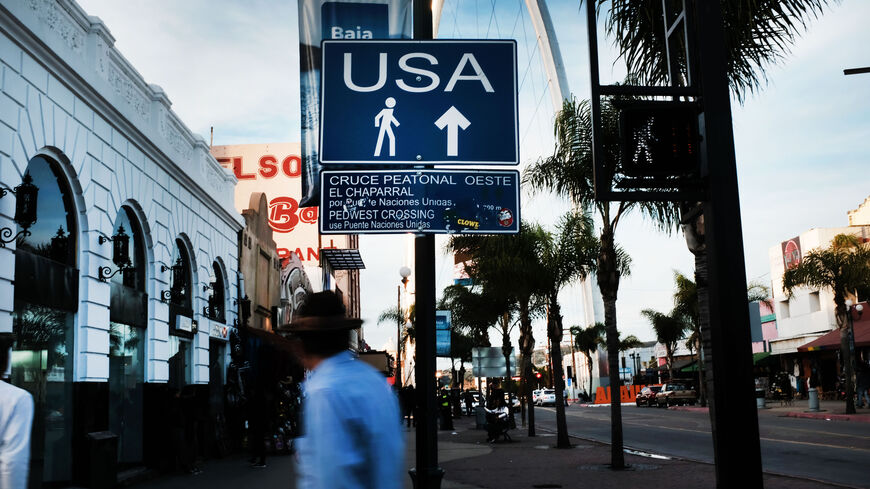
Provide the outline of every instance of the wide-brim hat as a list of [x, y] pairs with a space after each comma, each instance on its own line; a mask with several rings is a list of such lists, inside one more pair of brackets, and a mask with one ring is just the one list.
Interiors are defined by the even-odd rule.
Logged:
[[360, 318], [352, 318], [341, 315], [334, 315], [332, 316], [310, 316], [297, 318], [290, 323], [286, 325], [281, 329], [292, 334], [303, 333], [332, 332], [346, 331], [359, 328], [363, 322]]

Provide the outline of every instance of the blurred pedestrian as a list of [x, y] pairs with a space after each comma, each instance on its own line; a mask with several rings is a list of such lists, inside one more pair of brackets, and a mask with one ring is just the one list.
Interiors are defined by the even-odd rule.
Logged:
[[326, 291], [309, 296], [299, 312], [301, 316], [289, 325], [292, 341], [302, 364], [309, 372], [304, 388], [302, 437], [297, 440], [299, 473], [297, 488], [302, 489], [320, 489], [335, 488], [398, 489], [402, 487], [401, 476], [405, 456], [397, 400], [383, 375], [365, 363], [360, 361], [348, 350], [350, 330], [359, 328], [362, 321], [346, 317], [341, 299], [334, 292]]
[[866, 407], [870, 408], [870, 384], [870, 367], [866, 364], [859, 361], [856, 377], [857, 403], [858, 407], [862, 407], [866, 405]]
[[11, 350], [15, 337], [9, 333], [0, 333], [0, 488], [7, 489], [25, 489], [27, 485], [29, 467], [31, 428], [34, 412], [34, 403], [31, 395], [27, 391], [11, 385], [5, 381], [10, 365]]
[[466, 415], [474, 415], [473, 407], [474, 397], [471, 391], [466, 390], [464, 394], [464, 400], [466, 408]]

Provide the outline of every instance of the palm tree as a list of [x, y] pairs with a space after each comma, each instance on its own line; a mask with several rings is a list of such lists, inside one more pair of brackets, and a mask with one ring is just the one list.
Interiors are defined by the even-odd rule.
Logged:
[[[475, 340], [470, 336], [457, 329], [451, 330], [451, 358], [452, 386], [456, 387], [456, 384], [462, 385], [464, 381], [465, 368], [465, 364], [472, 361], [472, 349], [477, 346]], [[460, 367], [457, 371], [455, 364], [457, 358], [460, 363]]]
[[706, 395], [706, 374], [705, 367], [702, 357], [702, 329], [708, 327], [707, 317], [702, 315], [700, 311], [699, 290], [696, 283], [678, 271], [674, 271], [674, 277], [676, 288], [674, 294], [674, 313], [682, 316], [689, 325], [691, 332], [686, 344], [693, 356], [698, 353], [697, 363], [699, 371], [699, 401], [701, 406], [706, 406], [707, 402]]
[[458, 329], [472, 338], [476, 346], [490, 346], [488, 330], [497, 321], [501, 311], [498, 304], [494, 303], [492, 296], [481, 293], [477, 293], [461, 285], [450, 285], [443, 290], [441, 302], [439, 308], [451, 310], [453, 329]]
[[[827, 6], [840, 0], [784, 0], [768, 2], [758, 2], [754, 0], [720, 0], [724, 22], [727, 27], [725, 41], [728, 62], [727, 71], [731, 93], [742, 103], [746, 94], [758, 91], [767, 80], [765, 70], [785, 58], [792, 43], [806, 28], [809, 21], [821, 15]], [[674, 79], [669, 79], [669, 61], [682, 73], [687, 65], [684, 40], [679, 38], [670, 53], [666, 55], [663, 16], [664, 3], [657, 0], [597, 0], [599, 5], [609, 3], [605, 28], [608, 34], [614, 37], [632, 81], [647, 85], [666, 84], [685, 85], [686, 80], [679, 75]], [[709, 305], [703, 203], [681, 202], [682, 226], [689, 250], [695, 257], [695, 273], [700, 317], [699, 334], [701, 351], [709, 351], [709, 342], [703, 339], [709, 337]]]
[[652, 323], [658, 342], [664, 345], [666, 352], [667, 363], [669, 374], [669, 380], [673, 380], [673, 357], [679, 340], [683, 338], [687, 329], [689, 329], [689, 323], [679, 314], [672, 313], [668, 314], [663, 313], [650, 309], [644, 309], [640, 313]]
[[571, 326], [570, 331], [573, 338], [575, 349], [584, 355], [587, 361], [589, 384], [588, 394], [592, 396], [593, 378], [593, 373], [592, 354], [596, 352], [600, 346], [605, 345], [604, 336], [606, 327], [600, 322], [582, 329], [578, 326]]
[[415, 341], [415, 325], [416, 317], [415, 304], [412, 304], [406, 313], [403, 309], [397, 306], [384, 311], [378, 316], [377, 323], [380, 324], [384, 322], [401, 325], [401, 334], [397, 345], [396, 382], [400, 385], [404, 385], [403, 379], [401, 379], [401, 365], [399, 361], [402, 357], [402, 353], [404, 346], [409, 340], [412, 345]]
[[[720, 0], [724, 22], [727, 27], [725, 41], [728, 62], [727, 71], [731, 91], [742, 103], [746, 94], [759, 91], [766, 82], [765, 70], [780, 61], [788, 54], [789, 46], [806, 29], [808, 22], [824, 13], [824, 7], [840, 0], [782, 0], [767, 2], [759, 2], [755, 0]], [[608, 35], [614, 36], [622, 58], [626, 63], [628, 71], [644, 84], [666, 84], [670, 81], [663, 28], [663, 2], [656, 0], [598, 0], [598, 5], [610, 3], [605, 26]], [[676, 65], [683, 68], [686, 64], [684, 45], [680, 45], [670, 53]]]
[[563, 216], [558, 226], [559, 232], [557, 236], [548, 235], [541, 250], [541, 266], [539, 273], [545, 278], [542, 282], [543, 288], [537, 292], [539, 299], [547, 305], [547, 329], [550, 342], [550, 357], [553, 363], [553, 376], [556, 399], [557, 439], [557, 448], [570, 448], [564, 405], [564, 380], [561, 375], [562, 369], [561, 343], [563, 335], [563, 319], [558, 299], [558, 295], [565, 286], [576, 280], [583, 280], [594, 267], [598, 248], [594, 233], [594, 225], [590, 216], [586, 214], [573, 212]]
[[823, 249], [819, 248], [809, 251], [797, 265], [785, 271], [783, 278], [783, 287], [790, 298], [796, 288], [807, 287], [814, 289], [829, 289], [834, 293], [835, 313], [835, 320], [840, 333], [840, 352], [846, 380], [846, 414], [855, 414], [854, 393], [854, 375], [852, 354], [849, 343], [849, 324], [846, 300], [856, 289], [870, 287], [870, 248], [863, 244], [858, 237], [848, 234], [838, 234], [833, 238], [829, 247]]
[[627, 351], [627, 350], [640, 347], [643, 343], [634, 335], [629, 335], [624, 338], [620, 339], [619, 344], [619, 351], [622, 352]]
[[532, 319], [537, 312], [533, 306], [532, 298], [542, 287], [543, 276], [539, 272], [541, 267], [540, 260], [542, 245], [546, 239], [546, 233], [538, 224], [530, 224], [523, 222], [520, 227], [520, 231], [517, 235], [452, 236], [447, 245], [449, 250], [466, 254], [471, 257], [471, 263], [465, 268], [475, 283], [481, 283], [488, 290], [497, 291], [497, 295], [509, 297], [516, 303], [520, 322], [520, 344], [522, 379], [521, 389], [528, 409], [528, 436], [535, 436], [534, 411], [531, 401], [532, 369], [531, 355], [534, 348], [534, 339], [532, 331]]
[[[620, 278], [628, 274], [630, 267], [628, 256], [616, 245], [615, 234], [620, 220], [630, 212], [638, 212], [665, 231], [673, 230], [678, 222], [679, 210], [677, 204], [662, 202], [626, 202], [612, 203], [595, 200], [594, 188], [591, 132], [592, 128], [590, 105], [588, 101], [566, 100], [561, 111], [557, 114], [555, 126], [556, 147], [552, 156], [540, 160], [526, 168], [522, 181], [536, 191], [551, 190], [570, 199], [576, 208], [597, 212], [601, 222], [598, 254], [595, 270], [604, 305], [610, 384], [616, 390], [620, 384], [617, 359], [619, 338], [616, 317], [616, 305]], [[614, 161], [618, 161], [620, 155], [618, 112], [610, 102], [605, 100], [601, 105], [601, 114], [604, 152]], [[611, 467], [618, 470], [625, 468], [620, 403], [614, 401], [611, 405]]]

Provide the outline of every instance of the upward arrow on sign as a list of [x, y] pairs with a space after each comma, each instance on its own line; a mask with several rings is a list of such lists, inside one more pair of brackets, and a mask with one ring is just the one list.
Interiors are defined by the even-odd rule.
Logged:
[[464, 130], [470, 125], [470, 121], [460, 112], [452, 105], [444, 114], [434, 122], [440, 131], [447, 127], [447, 156], [458, 156], [458, 129], [460, 128]]

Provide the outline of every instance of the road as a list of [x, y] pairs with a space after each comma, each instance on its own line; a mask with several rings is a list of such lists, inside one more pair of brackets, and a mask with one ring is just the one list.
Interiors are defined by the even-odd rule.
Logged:
[[[759, 416], [763, 469], [768, 472], [836, 483], [854, 487], [870, 487], [867, 464], [870, 460], [870, 423], [790, 418], [762, 412]], [[645, 452], [704, 462], [713, 463], [713, 450], [709, 416], [706, 412], [692, 412], [630, 406], [623, 406], [624, 447]], [[610, 407], [584, 407], [573, 405], [566, 410], [569, 434], [580, 438], [606, 442], [610, 440]], [[545, 430], [555, 431], [555, 409], [547, 406], [536, 410], [536, 425]]]

